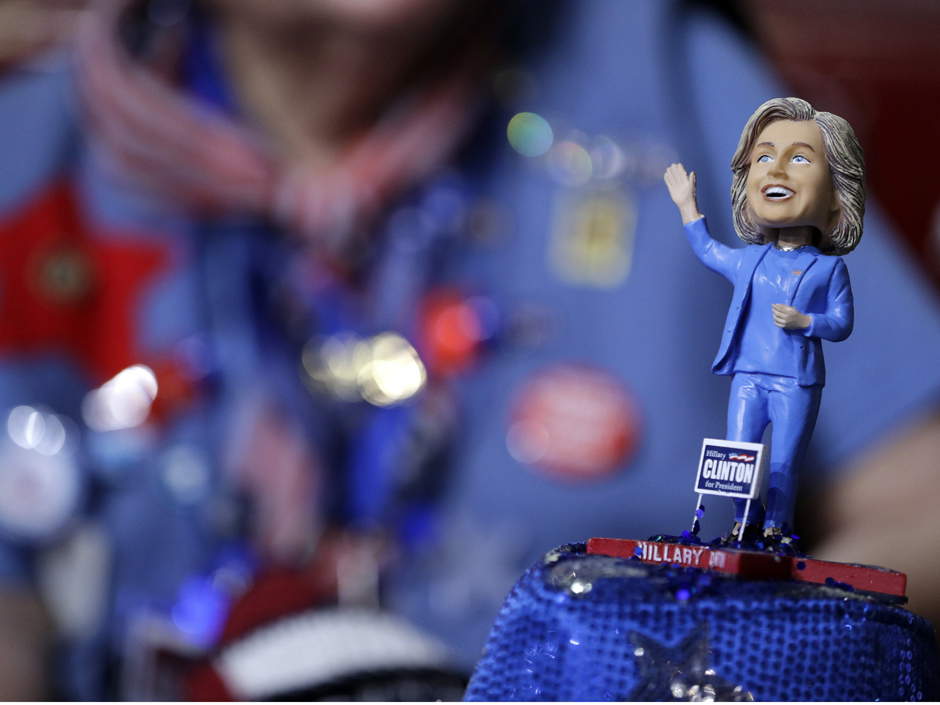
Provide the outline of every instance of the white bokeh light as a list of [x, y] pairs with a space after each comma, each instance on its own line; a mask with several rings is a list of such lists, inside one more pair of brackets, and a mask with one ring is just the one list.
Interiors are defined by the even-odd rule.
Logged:
[[417, 352], [406, 339], [397, 333], [387, 332], [365, 339], [349, 334], [331, 337], [319, 343], [310, 342], [304, 350], [303, 365], [310, 378], [336, 398], [346, 401], [364, 400], [376, 406], [390, 406], [410, 399], [424, 387], [426, 380], [426, 370]]
[[155, 374], [150, 368], [144, 365], [134, 365], [127, 368], [99, 388], [86, 395], [82, 407], [83, 418], [90, 428], [97, 431], [109, 431], [133, 428], [142, 424], [149, 415], [151, 407], [158, 393], [158, 386]]
[[426, 379], [426, 370], [414, 348], [400, 335], [393, 333], [382, 333], [371, 340], [371, 360], [360, 369], [359, 380], [360, 392], [366, 401], [379, 406], [387, 406], [403, 402], [417, 394], [424, 386]]
[[24, 449], [36, 451], [44, 455], [52, 456], [65, 450], [69, 450], [69, 434], [66, 428], [68, 420], [45, 410], [23, 405], [12, 409], [7, 419], [7, 431], [10, 438], [15, 444]]

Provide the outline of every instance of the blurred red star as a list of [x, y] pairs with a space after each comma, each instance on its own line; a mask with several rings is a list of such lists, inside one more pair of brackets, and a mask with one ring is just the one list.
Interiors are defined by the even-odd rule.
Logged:
[[72, 185], [63, 179], [20, 209], [0, 217], [0, 356], [33, 356], [46, 353], [66, 353], [75, 358], [93, 385], [98, 385], [135, 362], [136, 315], [141, 292], [168, 261], [166, 249], [151, 238], [93, 237], [82, 217]]

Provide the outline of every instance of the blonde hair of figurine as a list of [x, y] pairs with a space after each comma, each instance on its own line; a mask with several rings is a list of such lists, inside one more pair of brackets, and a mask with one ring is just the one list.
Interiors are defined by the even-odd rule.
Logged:
[[852, 128], [846, 120], [831, 113], [817, 111], [806, 101], [796, 98], [779, 98], [767, 101], [756, 110], [745, 127], [732, 160], [731, 168], [734, 174], [731, 191], [734, 225], [739, 237], [750, 244], [763, 244], [765, 240], [761, 229], [752, 220], [746, 197], [746, 184], [750, 166], [750, 157], [757, 138], [768, 125], [779, 120], [805, 121], [814, 120], [820, 129], [830, 169], [833, 185], [839, 199], [841, 210], [840, 218], [831, 232], [821, 234], [821, 242], [816, 243], [824, 254], [842, 255], [852, 251], [861, 239], [866, 196], [864, 153]]

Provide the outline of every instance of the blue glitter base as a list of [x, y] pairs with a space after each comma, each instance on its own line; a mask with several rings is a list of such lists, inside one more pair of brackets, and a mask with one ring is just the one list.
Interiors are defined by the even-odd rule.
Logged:
[[[744, 539], [740, 541], [733, 541], [726, 538], [717, 538], [707, 542], [702, 540], [696, 534], [686, 531], [679, 536], [661, 534], [652, 536], [647, 540], [669, 543], [718, 549], [736, 549], [768, 552], [777, 554], [802, 558], [809, 557], [798, 549], [798, 536], [780, 535], [767, 537], [759, 536], [753, 539], [748, 538], [749, 531], [745, 533]], [[785, 538], [790, 539], [787, 543]]]
[[940, 661], [933, 629], [927, 621], [901, 608], [833, 587], [785, 581], [747, 581], [706, 571], [586, 554], [584, 543], [555, 550], [525, 573], [504, 602], [467, 692], [466, 700], [538, 700], [542, 701], [669, 700], [936, 700], [940, 695]]

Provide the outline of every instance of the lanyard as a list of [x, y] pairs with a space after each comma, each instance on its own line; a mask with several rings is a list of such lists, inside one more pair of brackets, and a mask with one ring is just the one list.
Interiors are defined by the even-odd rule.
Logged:
[[[426, 466], [442, 455], [448, 434], [419, 431], [428, 424], [428, 406], [420, 399], [386, 407], [372, 406], [360, 400], [338, 401], [323, 393], [305, 393], [296, 372], [305, 347], [321, 348], [331, 340], [364, 340], [390, 331], [412, 341], [417, 333], [417, 312], [438, 264], [454, 237], [456, 213], [470, 200], [465, 180], [451, 174], [430, 181], [399, 200], [376, 230], [366, 268], [348, 278], [335, 275], [303, 251], [293, 247], [269, 226], [237, 221], [201, 225], [197, 236], [211, 333], [223, 380], [222, 409], [234, 408], [245, 387], [263, 386], [297, 420], [328, 466], [327, 512], [332, 520], [364, 529], [394, 528], [410, 535], [414, 512], [425, 515], [427, 492], [420, 468], [403, 466]], [[188, 89], [206, 102], [225, 112], [237, 111], [224, 78], [209, 25], [197, 17], [184, 64]], [[451, 395], [436, 388], [435, 397]]]

